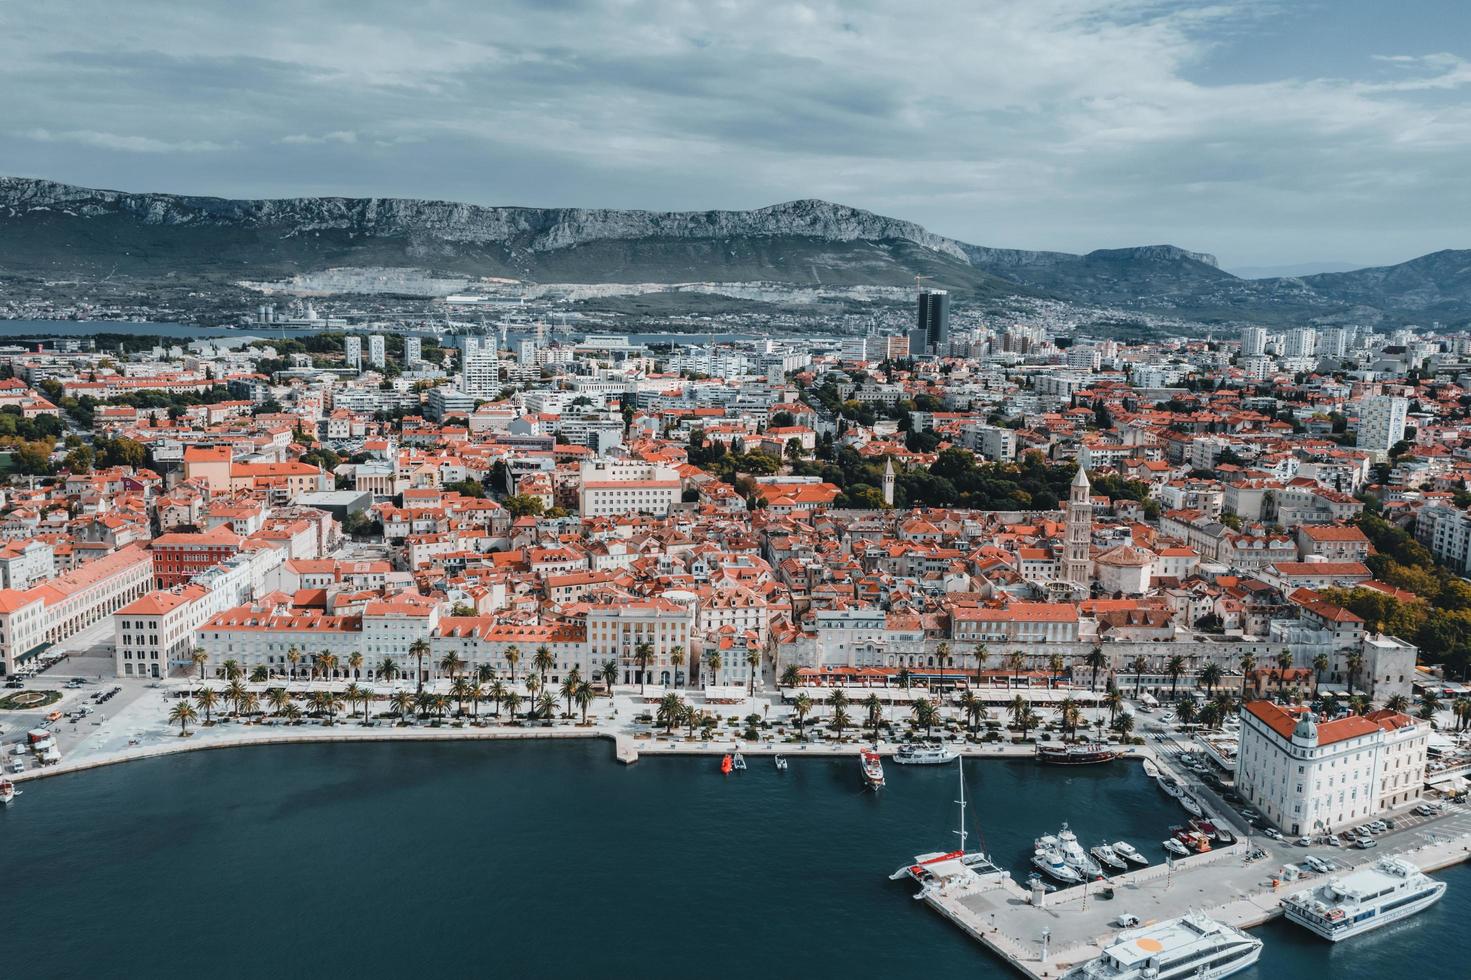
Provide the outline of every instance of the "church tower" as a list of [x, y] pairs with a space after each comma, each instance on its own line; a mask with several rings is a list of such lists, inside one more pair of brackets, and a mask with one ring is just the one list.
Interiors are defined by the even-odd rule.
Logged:
[[892, 458], [886, 457], [886, 465], [883, 477], [882, 493], [884, 506], [891, 509], [894, 504], [895, 474], [892, 464]]
[[1063, 580], [1085, 595], [1089, 584], [1089, 568], [1092, 526], [1090, 491], [1091, 487], [1084, 468], [1080, 466], [1071, 484], [1069, 500], [1066, 511], [1065, 553], [1064, 557]]

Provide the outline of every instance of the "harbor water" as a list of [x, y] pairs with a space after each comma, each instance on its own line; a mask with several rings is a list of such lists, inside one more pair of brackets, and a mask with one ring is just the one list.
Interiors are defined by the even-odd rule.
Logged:
[[[721, 776], [713, 757], [644, 758], [631, 768], [615, 765], [607, 741], [564, 743], [315, 744], [190, 753], [26, 783], [23, 797], [0, 814], [0, 961], [9, 977], [156, 976], [186, 971], [218, 977], [292, 976], [341, 977], [464, 975], [687, 977], [694, 974], [830, 977], [931, 975], [1013, 977], [1009, 968], [911, 896], [915, 886], [886, 876], [917, 852], [954, 847], [956, 766], [886, 767], [888, 787], [878, 795], [862, 790], [856, 759], [790, 757], [790, 769], [778, 773], [769, 758], [750, 757], [748, 771]], [[1033, 838], [1068, 820], [1084, 844], [1124, 838], [1158, 860], [1160, 839], [1183, 814], [1132, 764], [1062, 769], [991, 760], [967, 765], [972, 838], [1024, 878]], [[1249, 978], [1331, 975], [1337, 980], [1445, 980], [1467, 976], [1454, 929], [1471, 913], [1471, 871], [1459, 866], [1439, 874], [1451, 884], [1445, 899], [1423, 915], [1334, 946], [1280, 921], [1257, 930], [1267, 946]]]

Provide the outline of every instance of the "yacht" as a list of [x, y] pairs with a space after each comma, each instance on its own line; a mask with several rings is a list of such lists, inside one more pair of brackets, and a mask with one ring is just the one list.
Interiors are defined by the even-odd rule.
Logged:
[[1172, 777], [1161, 773], [1157, 781], [1158, 785], [1166, 794], [1178, 799], [1184, 792], [1182, 788], [1176, 780]]
[[6, 805], [12, 803], [18, 794], [13, 782], [8, 779], [0, 778], [0, 805]]
[[965, 823], [965, 805], [963, 759], [960, 767], [959, 822], [959, 826], [955, 833], [959, 840], [959, 849], [946, 852], [933, 852], [917, 855], [912, 863], [899, 868], [890, 877], [891, 881], [908, 877], [922, 884], [921, 891], [914, 897], [923, 898], [933, 890], [954, 882], [973, 883], [980, 881], [982, 875], [1006, 875], [983, 851], [967, 851], [966, 844], [969, 835]]
[[1067, 864], [1087, 878], [1096, 878], [1102, 873], [1098, 863], [1088, 856], [1078, 841], [1073, 831], [1064, 823], [1057, 837], [1062, 855]]
[[1398, 858], [1389, 858], [1292, 895], [1282, 902], [1286, 917], [1322, 937], [1334, 942], [1383, 926], [1421, 911], [1441, 899], [1447, 884], [1427, 877], [1414, 863]]
[[1204, 815], [1204, 811], [1201, 805], [1191, 794], [1182, 791], [1178, 798], [1181, 804], [1190, 815], [1197, 818], [1202, 818]]
[[1075, 884], [1083, 881], [1083, 876], [1074, 868], [1067, 863], [1060, 849], [1049, 847], [1037, 846], [1032, 859], [1032, 864], [1045, 874], [1065, 884]]
[[931, 746], [906, 744], [899, 747], [893, 757], [893, 761], [900, 764], [932, 765], [939, 764], [945, 764], [958, 758], [958, 753], [953, 749], [942, 746]]
[[1111, 845], [1112, 850], [1127, 861], [1141, 865], [1145, 865], [1149, 863], [1148, 859], [1128, 842], [1118, 841]]
[[886, 784], [880, 754], [875, 750], [865, 749], [860, 752], [860, 762], [862, 775], [866, 785], [876, 790], [881, 788]]
[[1152, 779], [1158, 779], [1161, 774], [1160, 770], [1155, 762], [1147, 757], [1142, 760], [1145, 775]]
[[1111, 845], [1104, 843], [1089, 849], [1089, 853], [1100, 865], [1118, 871], [1127, 870], [1128, 866], [1126, 859], [1116, 852]]
[[1191, 849], [1175, 837], [1171, 837], [1162, 841], [1162, 845], [1166, 851], [1176, 856], [1182, 857], [1191, 855]]
[[1264, 943], [1239, 929], [1217, 922], [1196, 911], [1183, 916], [1167, 919], [1147, 927], [1120, 932], [1100, 956], [1084, 965], [1076, 975], [1084, 980], [1217, 980], [1244, 970], [1257, 962]]

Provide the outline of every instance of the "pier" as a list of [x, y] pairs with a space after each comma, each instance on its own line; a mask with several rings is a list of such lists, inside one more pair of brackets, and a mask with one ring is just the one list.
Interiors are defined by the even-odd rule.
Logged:
[[[1281, 866], [1280, 853], [1269, 849], [1265, 858], [1247, 862], [1250, 845], [1241, 841], [1228, 847], [1110, 877], [1106, 880], [1047, 893], [1039, 906], [1032, 903], [1032, 893], [1008, 877], [990, 875], [981, 880], [933, 887], [923, 901], [1022, 974], [1037, 980], [1060, 977], [1099, 955], [1121, 929], [1112, 924], [1124, 912], [1137, 916], [1143, 926], [1196, 908], [1215, 920], [1244, 929], [1260, 925], [1281, 914], [1281, 898], [1308, 886], [1317, 876], [1272, 884]], [[1413, 846], [1377, 848], [1371, 851], [1343, 850], [1333, 856], [1338, 863], [1356, 865], [1395, 855], [1411, 861], [1427, 873], [1471, 859], [1471, 831]], [[1113, 887], [1114, 898], [1106, 901], [1098, 894], [1103, 886]]]

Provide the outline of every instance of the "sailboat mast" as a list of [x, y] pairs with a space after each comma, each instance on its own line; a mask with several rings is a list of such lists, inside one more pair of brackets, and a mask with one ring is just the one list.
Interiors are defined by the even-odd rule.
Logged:
[[965, 811], [966, 807], [964, 789], [963, 764], [963, 756], [959, 760], [960, 796], [958, 801], [959, 807], [959, 828], [956, 832], [960, 841], [960, 851], [965, 852], [967, 833], [965, 827]]

